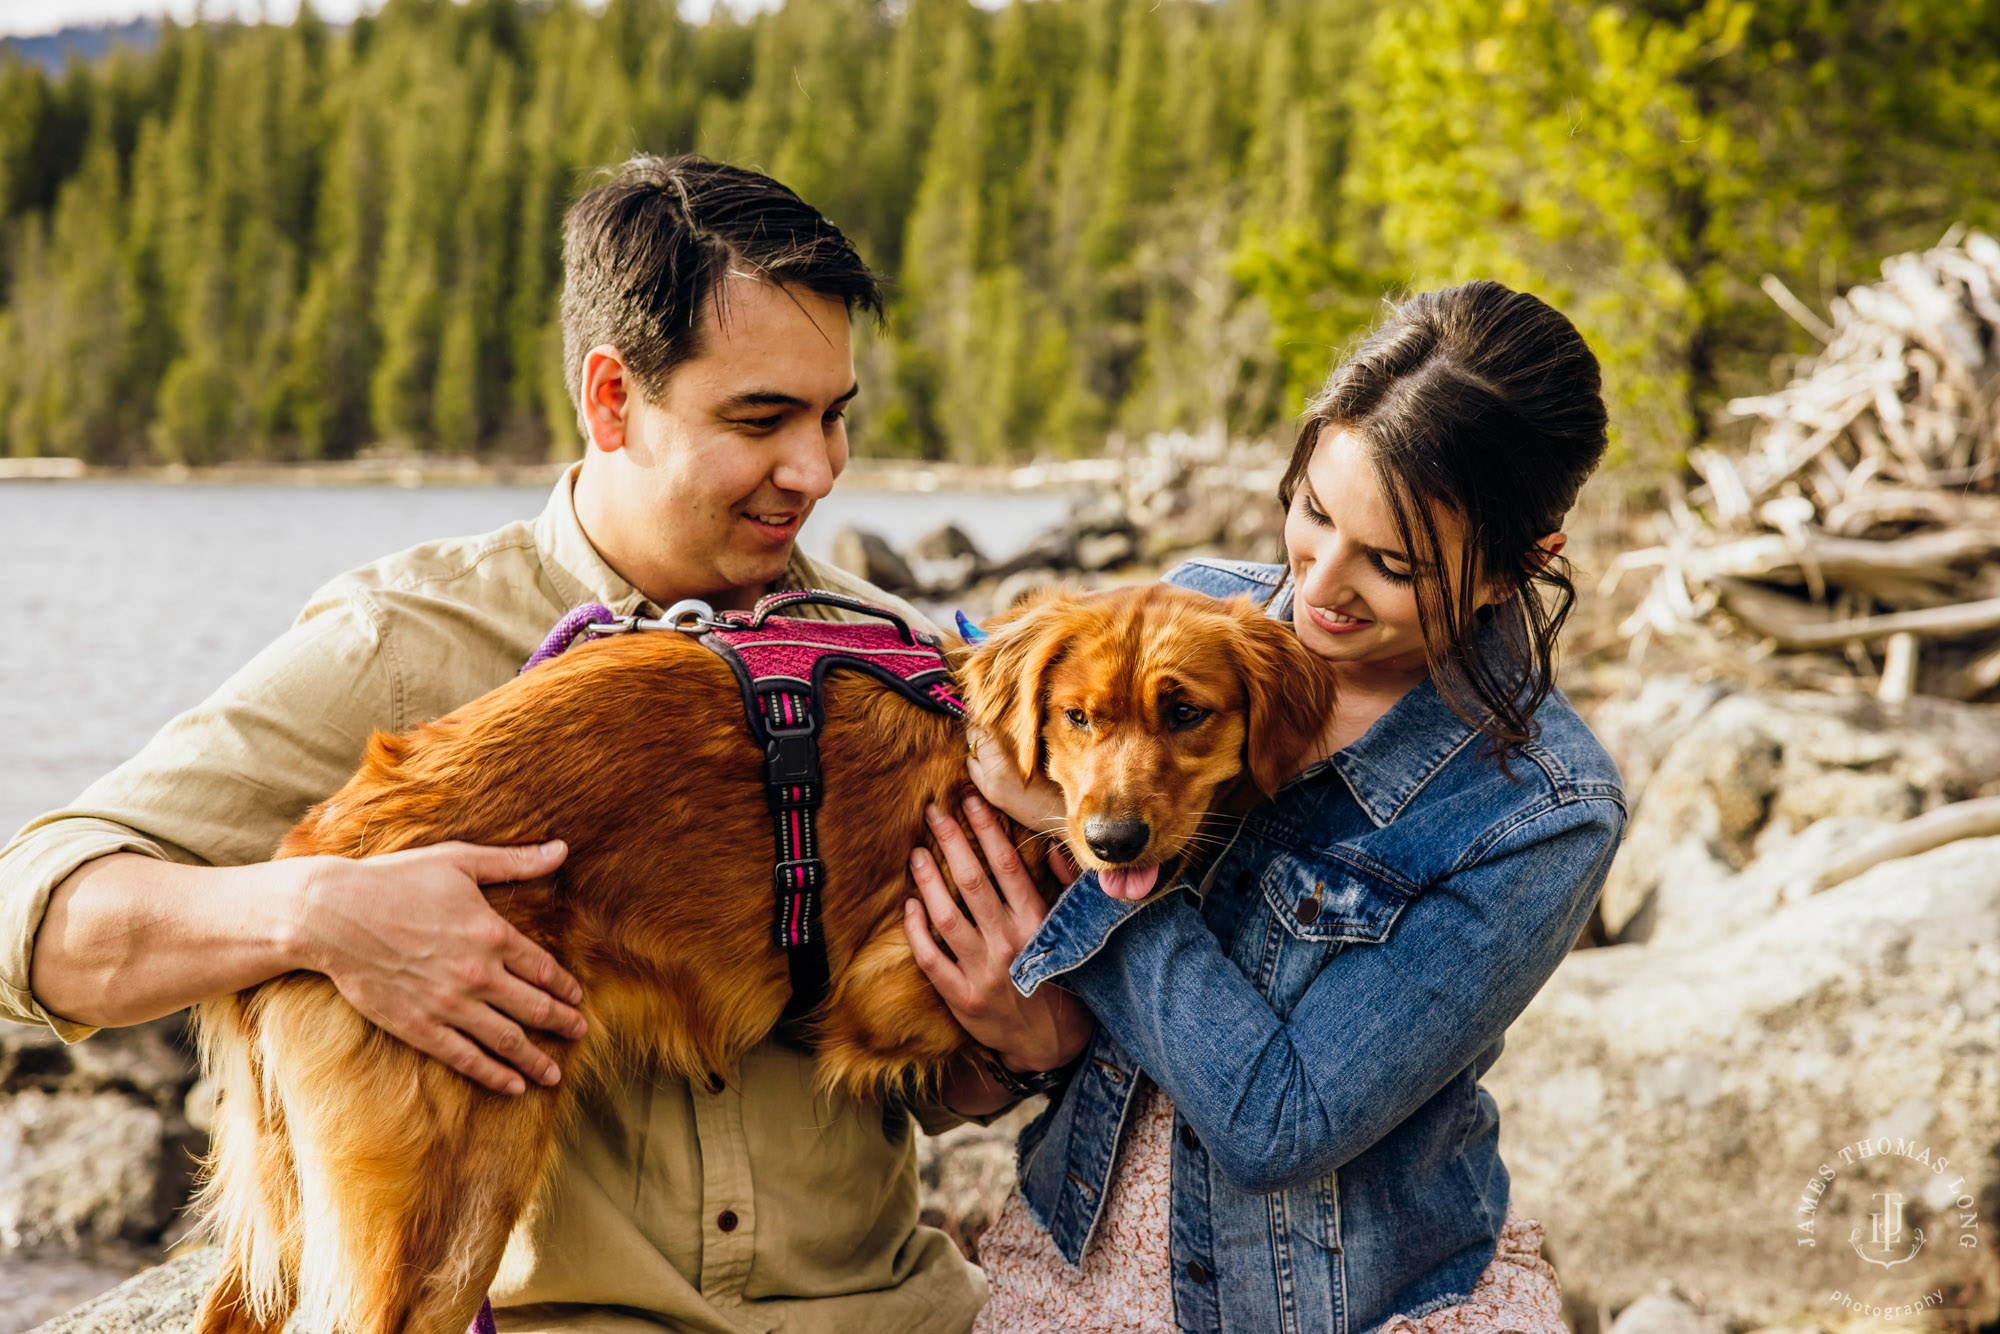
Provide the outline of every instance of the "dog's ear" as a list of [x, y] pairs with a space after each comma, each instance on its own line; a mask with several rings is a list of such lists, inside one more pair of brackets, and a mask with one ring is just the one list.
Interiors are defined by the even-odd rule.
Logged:
[[1303, 767], [1332, 714], [1335, 684], [1329, 666], [1301, 643], [1291, 625], [1271, 619], [1247, 600], [1231, 645], [1246, 698], [1245, 768], [1260, 791], [1267, 797]]
[[1053, 588], [1019, 603], [1004, 614], [985, 623], [991, 637], [976, 646], [957, 669], [967, 692], [971, 721], [996, 739], [1026, 781], [1040, 776], [1042, 715], [1046, 674], [1061, 657], [1075, 625], [1065, 590]]

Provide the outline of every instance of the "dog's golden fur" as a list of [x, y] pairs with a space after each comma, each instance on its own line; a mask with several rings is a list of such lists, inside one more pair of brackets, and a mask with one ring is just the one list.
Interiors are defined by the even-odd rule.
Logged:
[[[366, 856], [452, 840], [500, 845], [565, 839], [567, 862], [544, 881], [488, 887], [489, 902], [582, 981], [588, 1034], [576, 1044], [542, 1037], [565, 1072], [561, 1085], [510, 1097], [489, 1093], [362, 1019], [322, 974], [294, 973], [198, 1007], [203, 1057], [220, 1097], [204, 1204], [226, 1250], [221, 1273], [199, 1316], [200, 1334], [273, 1334], [296, 1309], [325, 1334], [457, 1334], [476, 1312], [514, 1224], [531, 1202], [578, 1095], [644, 1068], [693, 1079], [722, 1073], [775, 1026], [788, 995], [786, 960], [772, 940], [771, 832], [759, 751], [744, 727], [737, 683], [720, 659], [680, 634], [654, 632], [586, 644], [409, 735], [374, 737], [358, 775], [289, 833], [278, 855]], [[1292, 633], [1252, 608], [1154, 584], [1089, 595], [1057, 593], [999, 619], [992, 641], [953, 656], [974, 713], [1030, 773], [1043, 752], [1068, 801], [1067, 842], [1086, 866], [1080, 822], [1099, 809], [1143, 809], [1154, 833], [1144, 856], [1162, 864], [1195, 844], [1201, 818], [1243, 781], [1269, 792], [1312, 742], [1332, 700], [1326, 676]], [[820, 830], [830, 994], [812, 1018], [821, 1083], [873, 1098], [933, 1091], [944, 1068], [972, 1043], [915, 965], [901, 926], [909, 849], [931, 841], [921, 815], [927, 800], [952, 805], [965, 782], [963, 733], [954, 721], [916, 709], [862, 674], [836, 673], [828, 680]], [[1198, 727], [1162, 720], [1177, 699], [1209, 712]], [[1092, 730], [1067, 720], [1074, 708], [1091, 709]], [[1016, 843], [1029, 855], [1042, 834], [1021, 830]]]

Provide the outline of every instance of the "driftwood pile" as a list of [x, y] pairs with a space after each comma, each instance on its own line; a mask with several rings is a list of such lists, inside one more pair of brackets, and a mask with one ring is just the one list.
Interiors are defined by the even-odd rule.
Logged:
[[1643, 568], [1657, 572], [1652, 588], [1622, 628], [1636, 657], [1658, 636], [1721, 666], [1760, 665], [1790, 683], [1849, 689], [1868, 682], [1889, 702], [1917, 693], [1978, 700], [2000, 691], [2000, 318], [2000, 242], [1955, 228], [1932, 250], [1885, 259], [1880, 282], [1856, 287], [1833, 301], [1828, 324], [1769, 276], [1765, 292], [1825, 345], [1777, 393], [1731, 401], [1728, 411], [1756, 423], [1747, 453], [1696, 450], [1689, 460], [1704, 482], [1659, 517], [1661, 544], [1617, 558], [1606, 580]]

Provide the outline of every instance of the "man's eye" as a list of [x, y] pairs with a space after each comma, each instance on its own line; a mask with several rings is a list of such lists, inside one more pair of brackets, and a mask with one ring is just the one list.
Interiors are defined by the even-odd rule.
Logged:
[[1090, 722], [1087, 715], [1082, 709], [1068, 709], [1065, 714], [1068, 721], [1077, 728], [1087, 728]]
[[1175, 702], [1168, 711], [1169, 722], [1177, 731], [1193, 727], [1209, 716], [1210, 711], [1184, 702]]
[[775, 429], [782, 421], [781, 415], [774, 414], [768, 416], [751, 418], [737, 419], [739, 424], [755, 429], [764, 430]]

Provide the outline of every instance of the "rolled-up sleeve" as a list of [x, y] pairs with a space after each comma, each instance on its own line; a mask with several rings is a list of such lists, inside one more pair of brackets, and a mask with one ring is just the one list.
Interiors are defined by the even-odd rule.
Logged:
[[402, 700], [395, 660], [380, 614], [362, 589], [331, 586], [315, 597], [292, 627], [197, 706], [172, 720], [134, 757], [92, 785], [70, 806], [32, 820], [0, 854], [0, 1018], [47, 1025], [68, 1042], [96, 1031], [49, 1014], [30, 992], [33, 947], [53, 890], [80, 866], [102, 856], [126, 851], [196, 865], [239, 865], [266, 860], [307, 808], [334, 791], [354, 772], [375, 726], [400, 727]]
[[1506, 831], [1477, 861], [1425, 889], [1381, 944], [1345, 948], [1330, 958], [1285, 1022], [1225, 953], [1185, 894], [1167, 896], [1123, 917], [1099, 947], [1063, 973], [1064, 984], [1081, 997], [1118, 1042], [1172, 1099], [1236, 1189], [1254, 1192], [1278, 1191], [1336, 1170], [1402, 1122], [1506, 1030], [1561, 962], [1590, 914], [1623, 830], [1623, 810], [1612, 800], [1586, 800], [1552, 808]]

